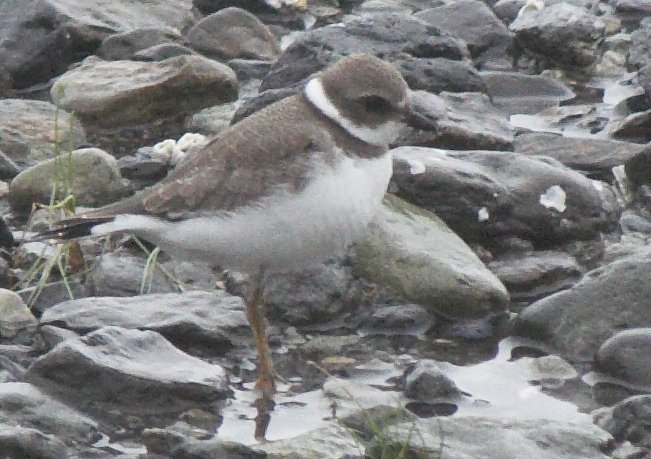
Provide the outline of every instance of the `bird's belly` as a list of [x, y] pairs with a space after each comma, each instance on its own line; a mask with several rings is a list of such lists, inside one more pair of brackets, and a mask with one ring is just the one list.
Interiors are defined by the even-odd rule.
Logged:
[[267, 200], [260, 206], [243, 209], [226, 217], [203, 217], [172, 224], [160, 244], [164, 248], [182, 258], [199, 258], [229, 268], [247, 272], [262, 266], [273, 271], [289, 271], [316, 264], [343, 252], [347, 246], [363, 233], [380, 205], [390, 179], [392, 168], [390, 154], [380, 158], [366, 159], [353, 159], [347, 158], [336, 168], [323, 170], [316, 179], [298, 194], [284, 193]]

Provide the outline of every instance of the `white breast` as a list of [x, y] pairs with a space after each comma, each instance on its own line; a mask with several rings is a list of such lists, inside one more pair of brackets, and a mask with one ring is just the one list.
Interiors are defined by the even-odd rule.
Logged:
[[392, 159], [388, 153], [378, 159], [352, 159], [342, 155], [342, 161], [335, 167], [323, 165], [308, 186], [298, 194], [284, 192], [266, 200], [261, 207], [251, 207], [227, 217], [205, 217], [170, 223], [148, 217], [136, 216], [119, 216], [114, 223], [97, 226], [96, 234], [115, 231], [118, 226], [143, 236], [179, 258], [188, 259], [199, 258], [225, 267], [247, 272], [262, 265], [273, 271], [288, 271], [319, 263], [340, 253], [363, 232], [380, 205], [392, 173]]

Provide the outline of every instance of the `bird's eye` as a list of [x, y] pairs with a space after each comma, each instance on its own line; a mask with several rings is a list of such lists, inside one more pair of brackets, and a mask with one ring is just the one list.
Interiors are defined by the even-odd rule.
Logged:
[[361, 102], [365, 110], [372, 113], [376, 113], [380, 114], [391, 110], [391, 104], [385, 99], [379, 96], [366, 96], [361, 98]]

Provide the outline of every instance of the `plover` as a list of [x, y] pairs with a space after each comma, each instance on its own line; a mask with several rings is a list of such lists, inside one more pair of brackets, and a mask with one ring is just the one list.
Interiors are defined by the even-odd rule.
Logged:
[[287, 272], [314, 265], [343, 252], [365, 229], [380, 205], [392, 173], [392, 163], [387, 146], [397, 137], [401, 121], [410, 109], [410, 92], [405, 81], [394, 67], [380, 59], [366, 54], [356, 54], [342, 59], [310, 80], [302, 92], [277, 102], [230, 127], [193, 156], [182, 163], [159, 183], [128, 198], [64, 221], [41, 237], [60, 241], [90, 235], [100, 236], [115, 233], [132, 233], [155, 244], [174, 257], [187, 260], [202, 259], [220, 266], [249, 274], [252, 281], [251, 292], [245, 300], [248, 318], [253, 330], [259, 358], [257, 386], [267, 395], [275, 392], [274, 372], [265, 329], [263, 291], [265, 274], [269, 272]]

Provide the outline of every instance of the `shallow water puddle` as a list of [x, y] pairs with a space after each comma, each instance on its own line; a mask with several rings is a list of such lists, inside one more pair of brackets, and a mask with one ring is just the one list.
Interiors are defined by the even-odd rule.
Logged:
[[[581, 413], [573, 403], [560, 400], [544, 393], [539, 385], [532, 385], [530, 381], [535, 378], [536, 368], [531, 363], [532, 359], [525, 358], [509, 362], [513, 348], [527, 345], [527, 341], [516, 338], [507, 338], [500, 343], [498, 354], [494, 359], [471, 366], [458, 366], [442, 362], [442, 371], [455, 382], [460, 389], [469, 395], [460, 400], [449, 400], [459, 406], [455, 416], [478, 416], [508, 419], [541, 419], [585, 422], [592, 423], [589, 414]], [[277, 395], [275, 409], [271, 413], [266, 439], [270, 441], [291, 438], [324, 426], [333, 419], [333, 399], [325, 395], [322, 389], [300, 394], [281, 393]], [[352, 403], [348, 400], [336, 399], [336, 411], [339, 415], [361, 405], [365, 407], [383, 404], [403, 404], [409, 401], [399, 391], [378, 391], [377, 387], [389, 387], [388, 379], [399, 375], [402, 371], [396, 366], [386, 362], [373, 361], [356, 368], [348, 381], [357, 384], [354, 396], [359, 398]], [[257, 443], [254, 437], [256, 409], [254, 405], [255, 393], [250, 391], [235, 390], [235, 400], [223, 411], [224, 419], [216, 438], [248, 444]], [[360, 383], [375, 386], [359, 393]]]

